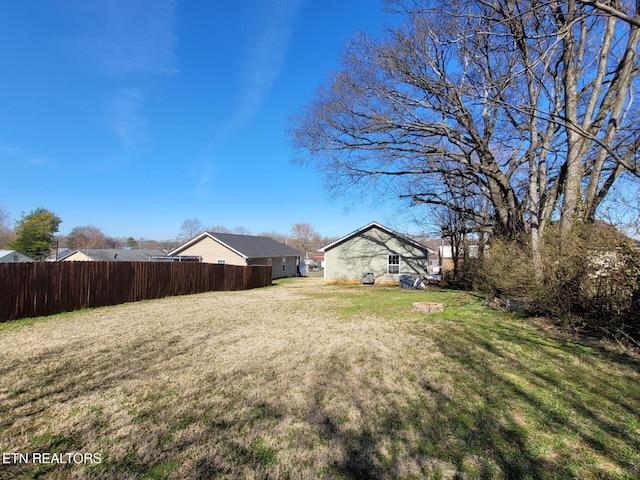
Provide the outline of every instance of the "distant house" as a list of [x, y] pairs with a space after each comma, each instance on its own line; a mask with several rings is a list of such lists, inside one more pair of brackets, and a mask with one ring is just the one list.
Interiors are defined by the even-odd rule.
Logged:
[[319, 253], [321, 254], [317, 254], [311, 255], [310, 260], [312, 269], [313, 268], [324, 268], [324, 253]]
[[382, 285], [399, 285], [401, 275], [427, 276], [429, 257], [435, 254], [433, 250], [376, 222], [373, 222], [357, 230], [320, 249], [325, 256], [324, 282], [328, 284], [334, 283], [351, 284], [367, 283]]
[[79, 249], [68, 251], [59, 258], [58, 261], [119, 261], [140, 262], [157, 261], [161, 258], [166, 257], [166, 252], [160, 249]]
[[440, 269], [440, 273], [444, 274], [450, 272], [454, 271], [454, 265], [451, 245], [442, 245], [439, 247]]
[[288, 245], [267, 237], [211, 232], [204, 232], [168, 254], [172, 256], [179, 255], [200, 256], [205, 263], [211, 263], [235, 265], [272, 265], [272, 279], [297, 276], [302, 254]]
[[50, 253], [48, 257], [45, 260], [49, 262], [54, 262], [66, 256], [71, 253], [74, 249], [64, 248], [54, 248]]
[[27, 256], [14, 250], [0, 250], [0, 263], [10, 263], [29, 262], [33, 262], [34, 260]]
[[[453, 250], [451, 245], [441, 245], [439, 248], [439, 260], [440, 273], [444, 275], [448, 274], [454, 271], [454, 267]], [[479, 254], [479, 244], [468, 244], [468, 258], [478, 258]], [[464, 248], [461, 246], [459, 253], [459, 261], [462, 262], [464, 258]], [[485, 245], [485, 250], [489, 247]]]

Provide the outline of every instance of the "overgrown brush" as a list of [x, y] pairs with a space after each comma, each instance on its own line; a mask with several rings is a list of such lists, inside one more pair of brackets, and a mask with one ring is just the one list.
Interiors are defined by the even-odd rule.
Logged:
[[485, 292], [503, 299], [517, 299], [525, 302], [530, 312], [558, 319], [566, 326], [579, 329], [592, 334], [612, 336], [636, 343], [640, 341], [640, 251], [635, 243], [609, 226], [599, 224], [593, 225], [577, 224], [569, 238], [561, 238], [556, 227], [552, 226], [546, 231], [541, 251], [542, 255], [540, 268], [535, 268], [530, 247], [525, 241], [494, 240], [479, 272], [474, 273], [473, 279], [484, 279], [478, 286]]

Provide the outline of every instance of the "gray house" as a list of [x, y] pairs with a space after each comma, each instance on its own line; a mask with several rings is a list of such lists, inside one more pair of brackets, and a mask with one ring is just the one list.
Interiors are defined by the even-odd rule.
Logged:
[[0, 250], [0, 263], [8, 263], [29, 262], [33, 262], [34, 260], [27, 256], [14, 250]]
[[324, 283], [329, 284], [356, 284], [399, 285], [401, 275], [427, 276], [429, 257], [435, 254], [433, 250], [376, 222], [373, 222], [320, 249], [325, 256]]
[[140, 262], [155, 261], [156, 257], [162, 257], [167, 254], [161, 249], [79, 249], [77, 250], [70, 250], [58, 259], [58, 261], [117, 261]]
[[245, 266], [256, 265], [272, 265], [272, 279], [297, 276], [301, 253], [289, 246], [267, 237], [211, 232], [204, 232], [168, 254], [172, 256], [201, 256], [202, 262]]

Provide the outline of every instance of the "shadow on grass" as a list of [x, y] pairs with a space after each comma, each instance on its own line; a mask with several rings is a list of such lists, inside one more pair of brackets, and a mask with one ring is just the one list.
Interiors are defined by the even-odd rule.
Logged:
[[[133, 341], [123, 350], [97, 353], [93, 358], [75, 358], [59, 364], [50, 360], [64, 351], [50, 349], [4, 370], [8, 372], [46, 364], [20, 384], [0, 386], [0, 428], [37, 428], [30, 421], [46, 422], [48, 409], [92, 393], [107, 393], [141, 377], [151, 377], [153, 388], [150, 392], [130, 392], [135, 408], [127, 412], [134, 441], [104, 458], [103, 463], [84, 471], [101, 478], [316, 478], [356, 479], [443, 478], [494, 479], [639, 478], [640, 423], [625, 425], [640, 409], [637, 360], [620, 358], [576, 344], [551, 340], [516, 322], [467, 321], [458, 323], [439, 317], [413, 332], [415, 342], [429, 342], [438, 354], [431, 359], [410, 357], [411, 372], [372, 371], [381, 366], [367, 356], [360, 371], [353, 365], [354, 357], [339, 350], [316, 365], [313, 379], [305, 389], [306, 403], [296, 411], [271, 389], [258, 396], [248, 383], [257, 371], [230, 370], [228, 380], [215, 375], [199, 384], [188, 400], [170, 392], [171, 384], [152, 379], [158, 372], [173, 373], [157, 358], [169, 348], [173, 357], [189, 352], [179, 342]], [[100, 425], [99, 414], [90, 419], [76, 421], [62, 436], [58, 433], [32, 435], [32, 444], [11, 447], [53, 452], [81, 451], [86, 440], [105, 435], [113, 448], [119, 441], [110, 424]], [[69, 467], [2, 466], [0, 478], [62, 478]], [[295, 425], [303, 432], [291, 439], [277, 428], [282, 424]], [[603, 359], [621, 369], [616, 375], [601, 369]], [[184, 401], [194, 408], [186, 413], [178, 409]], [[178, 471], [185, 456], [191, 463], [186, 470]], [[150, 428], [160, 421], [168, 425], [163, 431]], [[276, 376], [266, 365], [259, 373]], [[398, 351], [398, 356], [418, 354]], [[206, 334], [198, 340], [207, 343]]]
[[523, 478], [534, 479], [571, 477], [569, 470], [561, 465], [555, 465], [535, 454], [530, 448], [526, 430], [512, 423], [506, 423], [498, 416], [490, 398], [483, 398], [478, 407], [472, 407], [444, 393], [436, 386], [425, 382], [418, 400], [402, 404], [393, 402], [386, 404], [383, 397], [376, 411], [372, 412], [368, 405], [353, 403], [362, 416], [371, 419], [371, 423], [359, 429], [341, 428], [340, 419], [320, 407], [313, 416], [323, 416], [318, 426], [326, 440], [345, 454], [330, 465], [328, 478], [361, 479], [424, 478]]
[[[509, 374], [494, 368], [487, 369], [483, 374], [494, 379], [495, 384], [535, 412], [538, 423], [550, 425], [549, 430], [566, 438], [571, 438], [575, 444], [591, 449], [592, 454], [600, 456], [624, 472], [629, 472], [629, 479], [639, 474], [638, 453], [629, 456], [628, 451], [640, 452], [640, 441], [639, 430], [628, 422], [640, 412], [640, 392], [637, 377], [620, 372], [615, 364], [622, 365], [625, 372], [638, 371], [640, 364], [635, 359], [569, 342], [543, 345], [544, 341], [536, 342], [535, 356], [531, 352], [518, 355], [512, 352], [493, 352], [474, 331], [466, 331], [466, 340], [499, 357], [511, 366]], [[571, 463], [571, 456], [576, 462], [576, 457], [569, 454], [570, 446], [566, 445], [560, 452], [559, 458]], [[483, 372], [476, 368], [476, 375], [481, 376]], [[453, 355], [460, 352], [453, 349]], [[596, 477], [597, 469], [592, 469]]]
[[[453, 334], [430, 337], [443, 357], [432, 367], [439, 370], [446, 380], [436, 381], [426, 378], [418, 378], [421, 393], [405, 402], [382, 395], [373, 411], [369, 402], [356, 395], [349, 400], [361, 417], [372, 419], [359, 428], [345, 428], [341, 422], [342, 417], [329, 406], [316, 404], [310, 420], [343, 456], [332, 463], [330, 470], [332, 478], [371, 479], [402, 478], [499, 478], [522, 479], [607, 478], [631, 479], [640, 477], [640, 433], [638, 415], [640, 408], [640, 388], [637, 375], [615, 374], [600, 369], [602, 357], [609, 354], [576, 344], [549, 341], [529, 331], [521, 335], [512, 329], [491, 330], [491, 324], [480, 328], [460, 328]], [[324, 372], [335, 384], [345, 386], [348, 382], [339, 368]], [[628, 367], [638, 367], [638, 362], [631, 358], [611, 358], [606, 360]], [[370, 392], [382, 391], [380, 386], [363, 377], [361, 389]], [[326, 381], [317, 386], [318, 391], [327, 388]]]
[[[92, 356], [64, 357], [77, 346], [82, 352], [82, 342], [69, 343], [63, 347], [43, 349], [38, 355], [25, 356], [21, 363], [6, 368], [7, 372], [18, 372], [19, 383], [0, 385], [0, 432], [11, 432], [13, 427], [22, 433], [31, 432], [26, 443], [14, 445], [11, 441], [3, 441], [2, 451], [26, 453], [43, 452], [52, 454], [87, 453], [86, 442], [102, 435], [108, 438], [110, 426], [100, 418], [100, 408], [87, 405], [85, 410], [72, 413], [76, 416], [69, 425], [63, 428], [53, 422], [49, 423], [52, 410], [92, 394], [108, 394], [118, 385], [124, 385], [129, 381], [158, 374], [149, 368], [159, 355], [158, 343], [152, 340], [144, 341], [135, 339], [122, 350], [99, 351]], [[133, 477], [152, 472], [163, 464], [162, 460], [150, 463], [141, 460], [135, 451], [127, 452], [118, 458], [108, 459], [102, 450], [103, 462], [90, 470], [106, 478], [119, 478], [118, 474]], [[0, 469], [0, 480], [20, 478], [67, 478], [79, 465], [58, 463], [22, 463], [3, 464]], [[134, 398], [151, 407], [147, 410], [139, 411], [134, 409], [129, 412], [132, 424], [152, 421], [157, 409], [151, 397], [154, 393], [146, 393], [150, 397], [139, 399], [139, 392], [131, 392]], [[157, 385], [158, 398], [168, 394], [168, 385], [158, 381]], [[173, 346], [175, 356], [184, 353]], [[148, 478], [163, 478], [152, 475]]]

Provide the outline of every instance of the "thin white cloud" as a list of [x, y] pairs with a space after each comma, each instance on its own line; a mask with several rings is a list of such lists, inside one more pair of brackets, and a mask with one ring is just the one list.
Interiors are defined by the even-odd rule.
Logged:
[[15, 154], [20, 152], [19, 148], [13, 146], [5, 145], [0, 144], [0, 154]]
[[202, 166], [192, 172], [192, 176], [199, 179], [196, 187], [195, 192], [198, 196], [205, 197], [209, 197], [213, 191], [209, 185], [213, 174], [214, 166], [212, 162], [208, 161]]
[[71, 37], [68, 47], [83, 64], [120, 84], [110, 97], [110, 103], [107, 107], [106, 122], [112, 132], [127, 146], [144, 144], [150, 142], [149, 123], [142, 112], [146, 96], [143, 85], [147, 85], [152, 77], [177, 73], [175, 52], [177, 41], [175, 32], [177, 0], [70, 0], [70, 14], [74, 16], [78, 29]]
[[23, 164], [33, 166], [47, 166], [51, 168], [56, 168], [56, 162], [52, 159], [47, 157], [34, 155], [30, 152], [26, 151], [22, 148], [16, 146], [4, 144], [0, 139], [0, 159], [5, 159], [12, 164]]
[[[209, 158], [216, 147], [225, 142], [227, 138], [248, 124], [259, 109], [280, 75], [286, 59], [286, 54], [291, 38], [294, 24], [298, 10], [304, 0], [274, 0], [260, 3], [260, 7], [253, 12], [253, 23], [256, 27], [253, 36], [248, 40], [245, 61], [241, 63], [242, 69], [236, 106], [225, 125], [216, 131], [212, 141], [208, 144], [203, 157]], [[196, 193], [209, 192], [207, 185], [210, 180], [210, 170], [208, 162], [196, 188]]]
[[109, 126], [119, 139], [128, 145], [145, 143], [149, 141], [147, 121], [142, 113], [142, 108], [144, 100], [144, 96], [139, 89], [132, 87], [127, 87], [116, 92], [111, 103], [109, 115]]
[[32, 157], [27, 160], [27, 162], [31, 165], [35, 166], [39, 166], [50, 165], [52, 162], [52, 160], [48, 158], [40, 157]]
[[74, 10], [78, 18], [80, 32], [72, 40], [71, 47], [83, 61], [110, 75], [119, 76], [130, 74], [168, 74], [175, 73], [175, 50], [177, 39], [174, 30], [176, 19], [176, 0], [82, 0], [74, 3]]
[[285, 62], [286, 54], [291, 37], [294, 22], [302, 0], [276, 0], [263, 3], [264, 10], [258, 10], [254, 13], [260, 16], [254, 36], [249, 40], [247, 56], [243, 65], [237, 106], [226, 128], [219, 135], [224, 137], [245, 126], [260, 108], [265, 98], [279, 77]]

